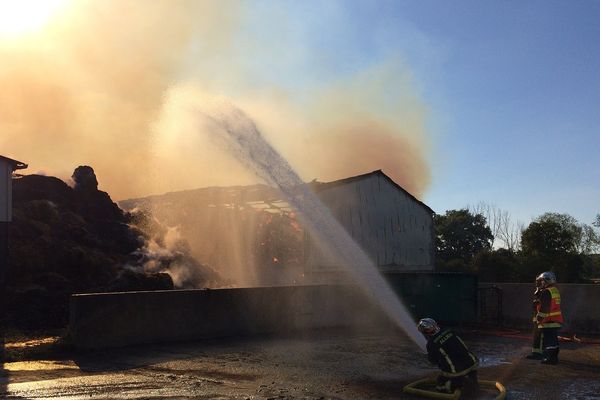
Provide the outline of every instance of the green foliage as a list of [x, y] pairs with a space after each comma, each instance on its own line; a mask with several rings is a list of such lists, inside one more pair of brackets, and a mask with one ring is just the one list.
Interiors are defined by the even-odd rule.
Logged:
[[563, 227], [556, 221], [548, 220], [546, 221], [532, 222], [524, 231], [522, 235], [522, 250], [525, 255], [538, 256], [544, 256], [563, 253], [575, 252], [575, 237], [573, 232]]
[[512, 282], [518, 279], [520, 261], [515, 252], [505, 249], [499, 249], [494, 251], [483, 251], [477, 254], [473, 261], [473, 269], [478, 274], [480, 282]]
[[517, 252], [505, 249], [491, 250], [491, 231], [486, 226], [486, 219], [481, 214], [472, 214], [465, 209], [447, 211], [445, 215], [435, 217], [436, 228], [437, 266], [439, 271], [470, 272], [478, 274], [481, 282], [532, 282], [539, 273], [550, 270], [555, 272], [560, 282], [578, 283], [589, 282], [591, 278], [600, 278], [600, 255], [596, 254], [600, 249], [600, 233], [594, 228], [600, 228], [600, 213], [591, 226], [580, 223], [573, 217], [567, 214], [553, 213], [545, 213], [532, 222], [521, 234], [521, 251]]
[[593, 228], [585, 224], [581, 224], [569, 214], [545, 213], [533, 222], [522, 233], [522, 265], [519, 276], [522, 280], [530, 281], [534, 279], [536, 274], [542, 271], [550, 270], [555, 272], [560, 282], [569, 282], [574, 283], [587, 281], [591, 271], [591, 267], [588, 254], [594, 249], [598, 241], [597, 235]]
[[584, 257], [584, 267], [587, 272], [590, 279], [600, 279], [600, 254], [595, 254]]
[[522, 241], [522, 247], [525, 252], [529, 254], [538, 253], [542, 254], [570, 252], [585, 254], [591, 254], [599, 249], [600, 243], [600, 237], [592, 226], [578, 222], [575, 218], [567, 214], [551, 213], [545, 213], [530, 224], [528, 228], [524, 231]]
[[443, 215], [436, 215], [434, 219], [436, 230], [436, 258], [439, 270], [463, 272], [469, 272], [473, 270], [471, 263], [476, 255], [482, 251], [490, 251], [492, 247], [491, 242], [493, 237], [489, 227], [486, 224], [486, 219], [480, 214], [472, 214], [466, 209], [459, 210], [449, 210]]

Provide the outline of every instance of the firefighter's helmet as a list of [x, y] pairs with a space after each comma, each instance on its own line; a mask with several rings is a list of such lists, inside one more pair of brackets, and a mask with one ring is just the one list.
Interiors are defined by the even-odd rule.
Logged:
[[418, 330], [422, 333], [426, 335], [433, 335], [437, 333], [440, 329], [438, 325], [434, 319], [430, 318], [424, 318], [419, 321], [418, 326]]
[[556, 277], [554, 273], [550, 271], [548, 271], [541, 273], [536, 279], [536, 286], [543, 288], [544, 288], [550, 285], [556, 284]]

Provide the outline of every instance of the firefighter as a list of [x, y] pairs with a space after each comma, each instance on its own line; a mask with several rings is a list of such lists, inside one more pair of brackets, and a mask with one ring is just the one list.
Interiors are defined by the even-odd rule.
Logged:
[[449, 329], [440, 329], [436, 321], [430, 318], [424, 318], [419, 321], [418, 326], [419, 331], [427, 338], [427, 347], [428, 358], [431, 363], [436, 365], [440, 368], [441, 372], [436, 381], [436, 389], [441, 392], [448, 393], [452, 393], [457, 389], [462, 389], [466, 382], [470, 389], [476, 390], [478, 386], [477, 375], [478, 360], [476, 356], [470, 351], [461, 338]]
[[537, 326], [537, 315], [539, 307], [541, 290], [540, 284], [536, 278], [536, 289], [533, 295], [532, 308], [533, 336], [533, 340], [531, 352], [532, 353], [526, 356], [527, 359], [541, 360], [544, 358], [543, 354], [543, 350], [541, 347], [541, 337], [540, 332]]
[[534, 327], [534, 335], [533, 339], [532, 352], [527, 358], [534, 359], [541, 359], [541, 363], [554, 365], [558, 363], [559, 346], [558, 337], [558, 332], [563, 323], [563, 316], [561, 310], [561, 299], [559, 291], [555, 286], [556, 282], [556, 277], [554, 273], [546, 271], [540, 274], [536, 279], [536, 293], [534, 293], [534, 307], [535, 311], [533, 319]]

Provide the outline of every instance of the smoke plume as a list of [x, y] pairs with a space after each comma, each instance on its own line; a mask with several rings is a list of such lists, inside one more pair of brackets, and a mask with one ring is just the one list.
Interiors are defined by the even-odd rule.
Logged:
[[[101, 189], [120, 199], [204, 186], [254, 183], [256, 179], [199, 132], [185, 129], [195, 124], [181, 116], [174, 105], [181, 96], [223, 96], [238, 104], [253, 118], [269, 140], [291, 163], [305, 180], [331, 180], [380, 169], [418, 197], [430, 182], [426, 159], [426, 110], [415, 94], [408, 67], [400, 60], [393, 58], [332, 79], [312, 79], [311, 84], [301, 88], [282, 83], [278, 77], [287, 72], [290, 80], [319, 75], [320, 53], [297, 40], [292, 31], [282, 30], [272, 44], [264, 41], [264, 36], [251, 34], [251, 29], [277, 23], [282, 27], [291, 16], [256, 17], [243, 3], [222, 1], [160, 0], [150, 2], [137, 0], [101, 1], [70, 1], [41, 32], [0, 42], [0, 152], [27, 162], [32, 173], [43, 169], [48, 174], [67, 178], [75, 165], [91, 165], [102, 178]], [[314, 71], [297, 71], [292, 67], [300, 60], [304, 66], [314, 64]], [[272, 65], [288, 70], [278, 71]]]

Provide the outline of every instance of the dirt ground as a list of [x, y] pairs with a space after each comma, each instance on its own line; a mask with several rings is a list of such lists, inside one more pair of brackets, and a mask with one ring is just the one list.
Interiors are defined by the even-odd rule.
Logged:
[[[419, 378], [435, 375], [435, 369], [428, 364], [424, 355], [402, 334], [351, 333], [338, 331], [283, 338], [268, 337], [135, 347], [78, 354], [66, 352], [44, 353], [29, 352], [38, 360], [5, 362], [0, 373], [0, 398], [13, 399], [245, 399], [261, 400], [374, 399], [417, 399], [401, 392], [405, 385]], [[498, 380], [506, 386], [509, 399], [600, 399], [600, 344], [561, 343], [560, 365], [548, 366], [522, 358], [530, 350], [528, 341], [518, 337], [502, 337], [470, 332], [462, 335], [480, 359], [479, 379]], [[491, 392], [484, 398], [495, 398]]]

